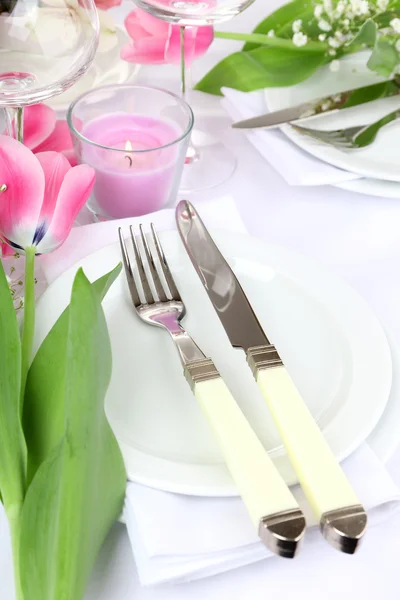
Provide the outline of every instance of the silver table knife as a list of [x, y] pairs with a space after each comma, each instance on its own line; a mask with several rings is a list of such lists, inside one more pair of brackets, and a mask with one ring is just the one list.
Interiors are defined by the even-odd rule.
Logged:
[[319, 115], [331, 114], [338, 110], [371, 102], [379, 98], [384, 98], [394, 96], [400, 93], [400, 79], [393, 80], [345, 91], [331, 96], [317, 99], [288, 108], [234, 123], [231, 127], [239, 129], [255, 129], [262, 128], [267, 129], [274, 128], [287, 123], [292, 123], [302, 119], [315, 117]]
[[334, 547], [348, 554], [354, 553], [366, 529], [367, 517], [364, 509], [318, 427], [286, 369], [275, 346], [268, 340], [237, 278], [211, 237], [193, 206], [188, 201], [181, 201], [176, 208], [176, 219], [180, 235], [193, 264], [223, 325], [233, 347], [243, 349], [246, 353], [248, 363], [261, 390], [279, 431], [289, 457], [305, 494], [319, 524], [323, 535]]

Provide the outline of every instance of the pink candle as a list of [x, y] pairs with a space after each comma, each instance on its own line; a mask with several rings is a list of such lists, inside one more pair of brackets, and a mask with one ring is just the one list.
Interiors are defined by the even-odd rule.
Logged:
[[90, 203], [91, 207], [97, 214], [107, 218], [121, 218], [141, 215], [161, 209], [177, 191], [183, 163], [182, 145], [173, 143], [181, 137], [181, 131], [173, 121], [139, 114], [120, 113], [116, 112], [96, 118], [85, 124], [81, 132], [84, 137], [92, 143], [84, 146], [82, 153], [82, 160], [96, 169], [96, 180], [94, 190], [94, 201]]

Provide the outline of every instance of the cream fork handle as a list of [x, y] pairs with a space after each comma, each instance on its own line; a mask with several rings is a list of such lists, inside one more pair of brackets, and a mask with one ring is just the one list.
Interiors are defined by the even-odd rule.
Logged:
[[[248, 360], [281, 436], [290, 460], [295, 470], [302, 488], [325, 537], [333, 546], [346, 553], [353, 553], [366, 529], [367, 516], [355, 492], [349, 482], [287, 371], [283, 365], [266, 365], [268, 356], [277, 351], [271, 346], [266, 349], [254, 349], [249, 351]], [[264, 362], [260, 358], [264, 351]], [[260, 362], [257, 368], [257, 355]], [[276, 363], [276, 354], [272, 360]]]
[[262, 540], [272, 551], [281, 556], [292, 558], [304, 533], [305, 527], [305, 520], [296, 500], [280, 475], [269, 456], [238, 406], [227, 386], [210, 359], [203, 361], [194, 361], [186, 367], [185, 372], [197, 400], [215, 435], [224, 456], [228, 468], [243, 500], [250, 517], [257, 529]]

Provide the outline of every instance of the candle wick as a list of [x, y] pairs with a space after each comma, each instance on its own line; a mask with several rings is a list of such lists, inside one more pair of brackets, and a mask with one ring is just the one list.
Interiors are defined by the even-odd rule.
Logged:
[[125, 154], [125, 158], [128, 159], [129, 163], [129, 167], [132, 167], [133, 161], [131, 157], [132, 156], [126, 155]]

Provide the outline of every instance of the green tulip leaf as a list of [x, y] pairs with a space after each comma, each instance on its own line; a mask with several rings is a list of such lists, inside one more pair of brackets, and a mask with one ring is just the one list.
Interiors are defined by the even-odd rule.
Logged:
[[399, 62], [399, 54], [391, 42], [381, 38], [377, 40], [377, 41], [370, 58], [367, 64], [368, 68], [385, 77], [390, 77]]
[[18, 518], [19, 509], [23, 501], [26, 481], [26, 446], [22, 430], [20, 410], [21, 347], [18, 323], [9, 287], [2, 264], [0, 264], [0, 386], [0, 489], [2, 500], [10, 522]]
[[[309, 18], [313, 16], [312, 3], [310, 0], [294, 0], [276, 10], [265, 19], [254, 29], [254, 33], [265, 34], [272, 30], [274, 31], [276, 35], [281, 37], [283, 28], [290, 26], [290, 31], [294, 20], [301, 19], [307, 22]], [[243, 51], [248, 51], [256, 49], [259, 45], [256, 43], [249, 43], [245, 45]]]
[[326, 60], [323, 47], [321, 52], [308, 52], [304, 51], [300, 52], [295, 48], [283, 48], [261, 47], [249, 52], [238, 52], [227, 57], [218, 64], [197, 84], [196, 89], [212, 94], [221, 95], [221, 87], [228, 87], [247, 92], [268, 87], [277, 87], [293, 85], [310, 77]]
[[[63, 397], [60, 392], [64, 385], [65, 373], [65, 351], [68, 334], [69, 308], [67, 307], [58, 319], [36, 353], [28, 374], [24, 403], [23, 422], [28, 451], [28, 482], [31, 482], [37, 470], [41, 464], [60, 441], [64, 433], [64, 406]], [[120, 273], [122, 267], [120, 263], [109, 273], [100, 278], [92, 284], [93, 289], [98, 298], [102, 301], [108, 290]]]
[[58, 387], [57, 397], [52, 399], [65, 406], [63, 437], [39, 468], [28, 490], [22, 512], [20, 546], [20, 574], [24, 600], [82, 600], [87, 579], [101, 545], [111, 526], [118, 517], [122, 507], [126, 482], [126, 477], [121, 453], [104, 413], [104, 400], [111, 374], [111, 347], [105, 319], [100, 300], [82, 270], [79, 270], [74, 281], [68, 315], [68, 329], [64, 354], [65, 367], [62, 386]]

